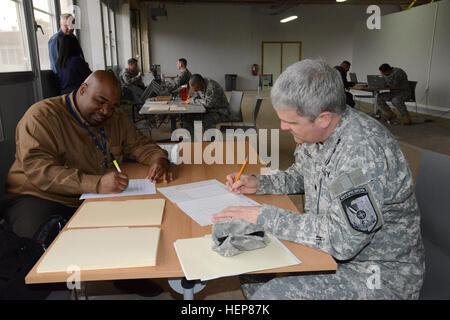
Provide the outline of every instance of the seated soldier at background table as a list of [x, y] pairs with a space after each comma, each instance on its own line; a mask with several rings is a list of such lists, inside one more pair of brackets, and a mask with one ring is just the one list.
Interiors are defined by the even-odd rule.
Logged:
[[147, 87], [143, 84], [142, 78], [144, 75], [143, 73], [138, 71], [137, 60], [131, 57], [128, 61], [128, 67], [121, 72], [120, 77], [120, 83], [123, 90], [126, 91], [128, 90], [132, 95], [132, 99], [135, 103], [142, 104], [152, 95], [153, 91], [152, 83]]
[[391, 121], [397, 118], [395, 114], [387, 104], [386, 101], [391, 101], [394, 106], [399, 112], [402, 118], [402, 125], [411, 125], [411, 120], [410, 115], [404, 102], [410, 98], [410, 89], [407, 74], [401, 68], [394, 68], [385, 63], [380, 66], [379, 69], [380, 73], [384, 76], [387, 86], [392, 89], [388, 92], [383, 92], [378, 95], [378, 107], [384, 112], [383, 117], [386, 121]]
[[187, 68], [187, 60], [183, 58], [180, 58], [177, 62], [177, 68], [180, 72], [173, 81], [172, 83], [167, 83], [166, 88], [166, 89], [170, 94], [175, 95], [179, 95], [182, 86], [185, 85], [189, 85], [189, 81], [192, 75], [190, 71]]
[[148, 179], [155, 182], [161, 179], [168, 182], [172, 177], [168, 170], [169, 164], [167, 152], [163, 150], [151, 140], [138, 131], [117, 106], [120, 100], [120, 86], [113, 73], [106, 71], [96, 71], [88, 77], [79, 89], [69, 94], [43, 100], [31, 106], [19, 122], [16, 131], [16, 158], [9, 172], [6, 185], [6, 194], [3, 202], [5, 218], [17, 235], [31, 238], [51, 215], [60, 215], [69, 219], [81, 203], [79, 198], [82, 193], [120, 193], [128, 186], [128, 176], [124, 173], [118, 173], [112, 164], [111, 153], [120, 163], [125, 157], [149, 166]]
[[183, 123], [183, 127], [190, 131], [191, 135], [193, 134], [194, 122], [196, 120], [203, 120], [203, 130], [206, 130], [210, 128], [215, 128], [216, 124], [223, 122], [230, 121], [229, 103], [222, 87], [215, 81], [211, 79], [204, 78], [199, 74], [194, 74], [190, 79], [189, 84], [191, 89], [194, 93], [194, 95], [188, 99], [185, 103], [196, 104], [204, 106], [206, 110], [206, 114], [196, 115], [183, 115], [182, 121]]
[[421, 288], [425, 269], [424, 252], [420, 228], [420, 212], [414, 192], [414, 184], [409, 166], [396, 140], [385, 127], [369, 116], [345, 105], [345, 97], [340, 76], [336, 70], [328, 66], [325, 62], [307, 59], [289, 66], [280, 76], [271, 91], [272, 104], [281, 122], [281, 129], [290, 131], [298, 145], [295, 151], [295, 163], [287, 170], [268, 175], [242, 175], [236, 183], [237, 172], [226, 176], [229, 189], [242, 194], [286, 194], [305, 193], [305, 214], [299, 214], [268, 205], [249, 207], [229, 207], [213, 217], [212, 222], [228, 219], [241, 219], [264, 226], [266, 231], [281, 239], [297, 242], [328, 253], [338, 261], [336, 274], [315, 274], [311, 275], [293, 274], [278, 277], [256, 276], [241, 276], [242, 289], [248, 298], [257, 299], [418, 299]]

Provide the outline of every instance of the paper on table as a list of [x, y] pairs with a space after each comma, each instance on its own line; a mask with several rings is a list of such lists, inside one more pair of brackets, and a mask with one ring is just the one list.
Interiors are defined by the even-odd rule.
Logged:
[[137, 200], [115, 201], [95, 201], [85, 202], [75, 216], [69, 223], [69, 228], [86, 227], [101, 227], [124, 226], [140, 226], [161, 225], [165, 203], [165, 199], [141, 199]]
[[37, 273], [56, 272], [67, 272], [69, 267], [75, 266], [83, 270], [106, 269], [136, 267], [146, 267], [155, 266], [159, 241], [160, 229], [152, 227], [146, 227], [144, 228], [106, 228], [84, 229], [70, 229], [61, 233], [56, 241], [45, 254], [37, 269]]
[[232, 276], [245, 273], [289, 266], [301, 263], [278, 239], [269, 234], [271, 242], [264, 248], [243, 252], [237, 255], [230, 257], [225, 257], [212, 250], [212, 243], [211, 234], [204, 237], [185, 239], [179, 239], [174, 244], [176, 252], [186, 278], [189, 280], [195, 280], [199, 279], [203, 281], [228, 276]]
[[210, 220], [211, 216], [221, 211], [228, 206], [258, 206], [259, 204], [251, 199], [241, 195], [236, 195], [227, 190], [225, 185], [214, 179], [194, 183], [186, 184], [171, 187], [159, 188], [157, 189], [170, 200], [175, 203], [187, 214], [201, 226], [212, 224]]
[[185, 106], [180, 106], [176, 104], [172, 104], [171, 106], [170, 104], [170, 111], [186, 111], [187, 109], [187, 107]]
[[156, 189], [155, 184], [151, 182], [147, 179], [130, 179], [128, 187], [124, 191], [120, 193], [110, 194], [100, 194], [92, 193], [82, 194], [80, 198], [82, 201], [83, 199], [102, 198], [116, 197], [125, 196], [143, 195], [152, 194], [156, 194]]
[[151, 104], [147, 106], [149, 109], [149, 111], [169, 111], [170, 107], [170, 105], [166, 104]]
[[193, 200], [177, 203], [178, 206], [195, 221], [202, 226], [206, 226], [212, 224], [211, 220], [211, 216], [221, 211], [227, 207], [232, 206], [258, 206], [258, 203], [242, 195], [237, 195], [230, 193], [226, 194], [199, 199], [201, 200]]
[[142, 81], [146, 87], [150, 85], [150, 84], [154, 79], [154, 77], [152, 73], [146, 73], [141, 77]]
[[180, 153], [181, 145], [179, 144], [158, 144], [160, 147], [168, 152], [169, 160], [171, 163], [178, 164], [179, 158], [179, 151]]

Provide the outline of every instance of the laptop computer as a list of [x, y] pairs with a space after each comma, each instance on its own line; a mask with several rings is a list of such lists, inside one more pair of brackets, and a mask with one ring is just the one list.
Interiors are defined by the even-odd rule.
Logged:
[[354, 83], [356, 84], [354, 85], [363, 86], [367, 86], [367, 83], [363, 82], [358, 82], [357, 78], [356, 73], [349, 73], [350, 81]]
[[380, 75], [368, 75], [367, 78], [368, 87], [371, 88], [386, 88], [387, 86], [384, 77]]

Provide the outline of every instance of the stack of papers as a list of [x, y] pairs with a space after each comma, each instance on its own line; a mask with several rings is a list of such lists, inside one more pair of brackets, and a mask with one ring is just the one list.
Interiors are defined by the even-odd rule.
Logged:
[[176, 104], [172, 104], [171, 106], [170, 104], [170, 111], [184, 111], [188, 110], [186, 106], [181, 106]]
[[170, 105], [166, 104], [149, 104], [151, 105], [147, 105], [149, 111], [169, 111], [170, 107]]
[[114, 201], [96, 201], [84, 202], [80, 209], [75, 216], [70, 222], [68, 228], [93, 227], [133, 226], [144, 226], [161, 225], [165, 203], [165, 199], [140, 199], [138, 200]]
[[37, 273], [56, 272], [66, 272], [75, 268], [79, 268], [79, 270], [91, 270], [136, 267], [146, 267], [155, 266], [160, 233], [160, 228], [146, 227], [144, 228], [108, 228], [86, 229], [70, 229], [61, 233], [58, 238], [47, 251], [44, 258], [40, 263], [37, 269]]
[[195, 280], [199, 279], [204, 281], [221, 277], [232, 276], [245, 273], [276, 268], [285, 267], [302, 263], [277, 239], [269, 234], [270, 242], [266, 247], [250, 251], [243, 252], [237, 255], [230, 257], [225, 257], [220, 255], [211, 249], [212, 241], [210, 234], [204, 237], [187, 239], [179, 239], [174, 244], [176, 252], [184, 273], [187, 280]]
[[130, 179], [128, 187], [124, 191], [120, 193], [108, 194], [96, 194], [92, 193], [86, 194], [82, 194], [80, 198], [82, 201], [83, 199], [102, 198], [116, 197], [125, 196], [143, 195], [152, 194], [156, 194], [156, 188], [154, 183], [152, 183], [147, 179]]
[[214, 179], [193, 183], [157, 189], [171, 201], [175, 203], [187, 214], [200, 225], [204, 226], [212, 224], [211, 220], [211, 216], [230, 206], [259, 206], [260, 204], [242, 195], [236, 195], [230, 192], [225, 185]]

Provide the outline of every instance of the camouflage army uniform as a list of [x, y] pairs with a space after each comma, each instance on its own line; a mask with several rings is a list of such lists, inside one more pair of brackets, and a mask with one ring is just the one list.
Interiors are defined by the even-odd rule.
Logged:
[[[266, 230], [279, 238], [303, 244], [329, 253], [338, 261], [338, 271], [332, 274], [306, 275], [298, 274], [275, 278], [267, 282], [261, 282], [253, 276], [242, 277], [244, 292], [253, 299], [417, 299], [422, 285], [424, 270], [424, 252], [420, 230], [420, 214], [414, 192], [414, 187], [409, 167], [395, 139], [383, 126], [363, 113], [347, 107], [341, 121], [324, 144], [300, 144], [295, 151], [295, 163], [285, 171], [272, 175], [255, 175], [259, 183], [258, 193], [284, 194], [305, 193], [305, 214], [298, 214], [267, 205], [262, 206], [257, 223], [264, 225]], [[381, 282], [373, 284], [375, 270]], [[254, 283], [245, 283], [251, 278]], [[267, 281], [267, 275], [260, 280]]]
[[174, 80], [174, 82], [167, 85], [167, 89], [171, 94], [175, 94], [179, 95], [180, 89], [181, 91], [181, 86], [190, 84], [189, 83], [190, 77], [192, 76], [191, 72], [187, 69], [186, 69], [180, 73]]
[[386, 101], [392, 101], [392, 103], [399, 111], [401, 116], [403, 117], [409, 114], [405, 105], [404, 101], [410, 98], [409, 82], [406, 73], [402, 69], [398, 68], [393, 68], [392, 73], [388, 76], [384, 76], [385, 80], [388, 87], [393, 88], [400, 88], [398, 89], [394, 89], [389, 92], [379, 94], [377, 102], [379, 108], [386, 112], [390, 111], [390, 107], [387, 105]]
[[136, 102], [140, 102], [144, 98], [143, 94], [146, 88], [142, 81], [142, 77], [138, 75], [138, 70], [132, 71], [127, 68], [120, 73], [120, 79], [121, 87], [125, 92], [126, 97], [126, 91], [130, 92], [132, 96], [132, 100]]
[[189, 115], [183, 116], [183, 123], [185, 128], [189, 129], [193, 128], [193, 120], [202, 120], [204, 130], [211, 128], [215, 128], [216, 124], [226, 121], [229, 121], [230, 117], [229, 109], [229, 103], [222, 87], [214, 80], [205, 78], [205, 89], [196, 92], [194, 97], [190, 99], [190, 103], [201, 105], [205, 107], [207, 113], [200, 115]]

